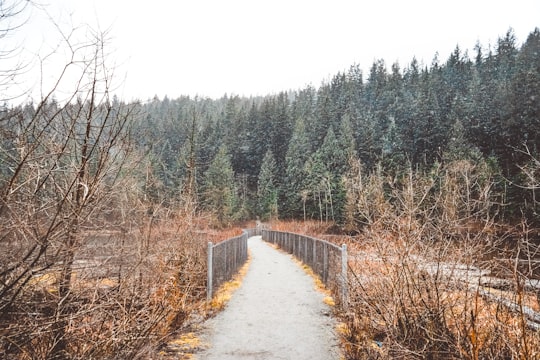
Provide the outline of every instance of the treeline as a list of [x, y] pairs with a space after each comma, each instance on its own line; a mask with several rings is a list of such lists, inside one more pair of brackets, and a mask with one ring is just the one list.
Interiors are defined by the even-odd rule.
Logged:
[[308, 86], [304, 89], [256, 98], [225, 96], [218, 100], [183, 97], [178, 99], [155, 99], [144, 106], [146, 117], [136, 127], [136, 137], [148, 156], [150, 168], [144, 186], [149, 197], [179, 199], [183, 196], [194, 198], [205, 207], [219, 212], [222, 219], [244, 218], [253, 216], [291, 218], [319, 218], [343, 221], [346, 197], [343, 179], [350, 167], [351, 158], [359, 158], [364, 171], [371, 172], [379, 163], [388, 174], [396, 174], [408, 167], [427, 171], [435, 165], [453, 159], [486, 160], [498, 175], [497, 185], [503, 192], [503, 214], [514, 216], [535, 214], [534, 192], [529, 190], [523, 171], [537, 154], [540, 137], [540, 31], [536, 28], [519, 48], [511, 29], [488, 51], [478, 44], [472, 58], [457, 47], [444, 63], [436, 57], [428, 67], [413, 59], [405, 69], [394, 63], [389, 70], [383, 60], [375, 61], [365, 79], [358, 65], [338, 74], [318, 88]]
[[[259, 216], [264, 220], [272, 217], [334, 220], [343, 223], [347, 217], [347, 195], [355, 191], [346, 187], [356, 175], [350, 173], [354, 161], [359, 160], [363, 172], [370, 173], [380, 167], [385, 175], [397, 177], [409, 168], [427, 173], [433, 168], [453, 160], [483, 161], [488, 164], [501, 207], [496, 211], [498, 216], [535, 218], [537, 208], [534, 183], [540, 134], [540, 31], [537, 27], [520, 47], [511, 29], [489, 50], [477, 45], [472, 56], [456, 47], [446, 61], [440, 61], [436, 56], [428, 67], [414, 59], [403, 69], [396, 62], [388, 68], [383, 60], [375, 61], [366, 77], [357, 64], [318, 87], [308, 86], [300, 90], [253, 98], [226, 95], [220, 99], [181, 97], [177, 99], [155, 99], [143, 104], [129, 104], [138, 115], [132, 117], [131, 132], [134, 147], [143, 158], [135, 173], [143, 200], [168, 206], [189, 203], [214, 212], [222, 223]], [[33, 105], [29, 105], [20, 113], [31, 113]]]
[[[473, 59], [457, 47], [446, 61], [424, 66], [414, 60], [402, 70], [396, 63], [389, 70], [383, 61], [375, 62], [366, 78], [357, 65], [318, 87], [309, 86], [300, 90], [253, 98], [226, 96], [218, 100], [185, 97], [127, 104], [110, 94], [111, 78], [104, 51], [104, 34], [95, 33], [79, 44], [63, 39], [73, 58], [54, 83], [61, 84], [72, 71], [80, 71], [80, 77], [69, 93], [53, 87], [34, 103], [0, 108], [0, 242], [5, 250], [0, 257], [0, 357], [44, 359], [91, 358], [132, 358], [152, 351], [148, 341], [155, 344], [184, 323], [204, 297], [205, 247], [211, 232], [199, 231], [211, 224], [225, 225], [244, 219], [296, 218], [335, 221], [351, 232], [367, 228], [381, 244], [391, 235], [429, 247], [435, 239], [489, 239], [496, 219], [537, 221], [537, 202], [540, 183], [540, 29], [535, 29], [520, 47], [511, 31], [486, 53], [479, 45]], [[21, 68], [0, 73], [0, 83], [16, 85]], [[488, 237], [469, 237], [475, 225]], [[64, 94], [63, 101], [54, 100], [58, 94]], [[16, 30], [8, 27], [0, 35]]]

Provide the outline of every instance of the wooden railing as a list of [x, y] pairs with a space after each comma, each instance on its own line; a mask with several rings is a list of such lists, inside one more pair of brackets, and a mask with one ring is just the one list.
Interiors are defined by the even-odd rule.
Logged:
[[241, 235], [216, 244], [208, 242], [207, 263], [207, 300], [211, 301], [214, 291], [224, 283], [232, 279], [239, 269], [246, 261], [248, 257], [247, 239], [257, 234], [258, 229], [245, 229]]
[[292, 254], [298, 259], [309, 266], [325, 285], [329, 289], [338, 296], [344, 309], [347, 305], [348, 289], [347, 264], [347, 246], [344, 244], [340, 247], [327, 241], [303, 235], [292, 233], [267, 230], [263, 229], [261, 232], [263, 240], [277, 245], [282, 249]]

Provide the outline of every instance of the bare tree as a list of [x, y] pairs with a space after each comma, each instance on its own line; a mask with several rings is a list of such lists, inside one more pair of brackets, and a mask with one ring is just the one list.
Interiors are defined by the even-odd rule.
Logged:
[[[378, 168], [369, 174], [362, 173], [360, 164], [354, 162], [347, 180], [349, 224], [352, 230], [357, 226], [360, 242], [351, 244], [358, 252], [349, 257], [350, 292], [347, 328], [343, 332], [349, 359], [420, 358], [461, 358], [468, 359], [533, 358], [539, 353], [540, 343], [536, 334], [538, 315], [535, 311], [537, 290], [536, 286], [538, 247], [533, 238], [535, 231], [523, 222], [520, 230], [502, 231], [504, 224], [495, 222], [499, 208], [503, 206], [497, 184], [497, 171], [485, 162], [459, 159], [434, 166], [427, 172], [410, 168], [396, 176], [383, 176]], [[535, 168], [533, 160], [527, 171], [531, 188], [535, 185]]]
[[16, 33], [16, 31], [26, 24], [28, 17], [28, 10], [32, 2], [27, 0], [2, 0], [0, 3], [0, 62], [4, 63], [9, 63], [9, 66], [0, 68], [0, 102], [8, 101], [21, 94], [6, 93], [8, 89], [12, 88], [16, 83], [18, 78], [26, 69], [28, 65], [19, 60], [20, 52], [21, 47], [16, 44], [9, 41], [12, 34]]
[[535, 210], [539, 200], [536, 198], [538, 189], [540, 189], [540, 161], [538, 157], [533, 154], [527, 145], [524, 145], [524, 150], [517, 150], [529, 157], [529, 162], [523, 166], [519, 166], [525, 179], [525, 183], [519, 186], [523, 188], [531, 191], [532, 197], [533, 207]]
[[[27, 94], [39, 93], [39, 98], [26, 105], [0, 107], [0, 245], [3, 250], [0, 254], [0, 358], [31, 359], [141, 358], [149, 352], [175, 328], [180, 326], [205, 298], [205, 240], [195, 231], [192, 218], [171, 218], [167, 209], [162, 209], [144, 198], [144, 173], [136, 171], [145, 157], [137, 152], [130, 138], [130, 126], [144, 117], [139, 103], [125, 104], [112, 96], [113, 68], [108, 67], [107, 34], [86, 28], [73, 29], [65, 33], [56, 25], [63, 43], [38, 59], [42, 66], [42, 81]], [[65, 60], [53, 82], [46, 63], [61, 57]], [[13, 71], [4, 81], [17, 81], [19, 72]], [[5, 27], [6, 31], [17, 31], [15, 27]], [[148, 207], [153, 209], [148, 220]], [[0, 9], [7, 9], [2, 1]]]
[[[51, 89], [34, 105], [3, 110], [0, 126], [2, 137], [0, 148], [1, 167], [0, 172], [0, 242], [4, 250], [0, 262], [0, 316], [5, 324], [13, 324], [17, 315], [34, 311], [47, 324], [38, 331], [50, 334], [48, 343], [43, 345], [41, 356], [51, 358], [67, 357], [66, 331], [70, 318], [75, 310], [72, 299], [72, 284], [75, 256], [83, 244], [85, 231], [100, 225], [102, 209], [109, 205], [131, 149], [128, 129], [135, 107], [122, 104], [111, 97], [111, 84], [112, 74], [106, 63], [106, 33], [93, 33], [84, 41], [73, 43], [74, 31], [63, 35], [65, 48], [69, 50], [69, 58]], [[54, 308], [36, 310], [37, 294], [31, 290], [43, 275], [54, 276], [56, 289], [44, 295], [55, 304]], [[24, 321], [19, 332], [10, 328], [9, 336], [1, 338], [4, 351], [31, 352], [31, 342], [24, 334]], [[17, 16], [26, 2], [1, 3], [2, 20]], [[68, 96], [59, 104], [54, 97], [61, 91], [66, 91], [66, 83], [71, 84]], [[2, 77], [5, 84], [16, 80], [17, 69]], [[16, 27], [9, 25], [1, 30], [4, 36]], [[39, 357], [34, 353], [30, 357]]]

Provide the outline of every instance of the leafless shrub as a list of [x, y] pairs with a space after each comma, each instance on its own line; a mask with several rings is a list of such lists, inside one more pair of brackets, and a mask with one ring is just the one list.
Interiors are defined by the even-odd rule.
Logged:
[[[135, 173], [142, 159], [133, 149], [130, 137], [130, 124], [141, 115], [137, 104], [126, 105], [111, 96], [112, 71], [107, 65], [106, 34], [87, 32], [91, 37], [75, 44], [73, 33], [63, 34], [68, 60], [51, 89], [33, 104], [2, 110], [0, 121], [0, 242], [3, 250], [0, 256], [0, 358], [20, 359], [143, 358], [173, 330], [184, 326], [205, 297], [205, 237], [197, 232], [190, 212], [172, 214], [145, 199], [144, 182]], [[25, 2], [12, 2], [18, 6], [9, 8], [7, 2], [1, 4], [0, 11], [17, 11]], [[55, 99], [62, 93], [61, 102]]]
[[[485, 283], [492, 269], [491, 261], [483, 261], [485, 251], [501, 245], [498, 239], [498, 229], [493, 219], [500, 201], [494, 190], [493, 176], [485, 164], [466, 161], [459, 161], [435, 167], [428, 173], [410, 170], [398, 178], [384, 177], [380, 169], [359, 179], [349, 179], [349, 186], [353, 186], [349, 205], [355, 212], [354, 219], [361, 215], [363, 225], [356, 248], [350, 255], [350, 310], [345, 314], [346, 324], [343, 334], [348, 359], [453, 359], [536, 358], [540, 353], [540, 340], [527, 321], [527, 307], [537, 303], [521, 285], [530, 277], [515, 266], [510, 268], [509, 291], [495, 290]], [[527, 246], [518, 247], [529, 251], [528, 259], [533, 257], [530, 241]], [[511, 302], [517, 307], [508, 307]]]
[[524, 145], [524, 149], [518, 151], [523, 154], [527, 156], [530, 160], [524, 165], [519, 167], [523, 176], [523, 183], [516, 185], [525, 189], [530, 190], [532, 197], [532, 204], [531, 204], [535, 214], [538, 215], [536, 210], [540, 201], [537, 198], [540, 187], [540, 161], [537, 155], [532, 152], [527, 145]]
[[[141, 211], [139, 219], [141, 226], [128, 231], [114, 230], [87, 232], [84, 236], [84, 245], [79, 248], [73, 263], [70, 294], [64, 301], [69, 317], [63, 335], [65, 357], [78, 359], [97, 358], [144, 358], [155, 352], [156, 347], [172, 332], [188, 326], [194, 314], [200, 312], [205, 299], [206, 263], [206, 236], [196, 231], [190, 223], [181, 218], [148, 219], [145, 211]], [[52, 266], [45, 271], [35, 274], [25, 287], [19, 297], [4, 314], [0, 329], [2, 349], [0, 353], [7, 357], [23, 359], [49, 359], [56, 344], [54, 326], [58, 312], [58, 284], [61, 277], [61, 266]]]
[[389, 219], [392, 215], [392, 207], [385, 194], [385, 188], [387, 181], [384, 176], [382, 167], [379, 164], [372, 173], [368, 174], [363, 170], [362, 165], [358, 159], [351, 158], [349, 161], [350, 166], [348, 175], [344, 179], [346, 190], [346, 206], [345, 210], [346, 220], [346, 226], [349, 231], [361, 228], [364, 226], [376, 227], [390, 221]]

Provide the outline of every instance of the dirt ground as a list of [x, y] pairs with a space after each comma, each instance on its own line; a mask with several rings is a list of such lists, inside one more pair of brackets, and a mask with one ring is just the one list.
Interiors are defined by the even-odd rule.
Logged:
[[274, 249], [258, 236], [248, 240], [252, 261], [241, 287], [236, 291], [224, 311], [205, 323], [202, 338], [207, 348], [195, 355], [196, 359], [204, 360], [219, 359], [295, 359], [328, 360], [340, 358], [339, 344], [335, 330], [336, 321], [331, 317], [331, 310], [323, 301], [324, 295], [315, 289], [314, 282], [288, 255]]

